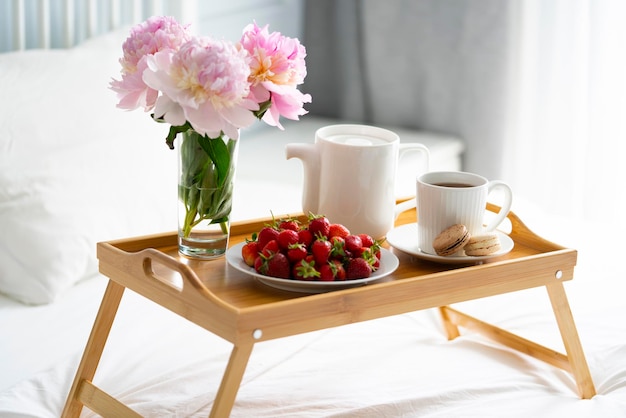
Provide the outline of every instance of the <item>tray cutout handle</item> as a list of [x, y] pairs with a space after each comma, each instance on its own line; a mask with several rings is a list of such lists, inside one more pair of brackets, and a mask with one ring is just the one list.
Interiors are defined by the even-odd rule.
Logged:
[[[215, 301], [216, 297], [211, 291], [204, 286], [193, 269], [189, 266], [164, 253], [153, 248], [147, 248], [135, 254], [135, 256], [141, 259], [141, 265], [145, 277], [156, 281], [169, 288], [182, 294], [191, 293], [199, 293], [205, 297]], [[161, 271], [156, 273], [155, 268]], [[157, 266], [166, 267], [160, 269]], [[162, 275], [167, 273], [168, 276]]]
[[[183, 275], [178, 265], [188, 267], [175, 261], [177, 260], [167, 258], [163, 259], [158, 254], [163, 254], [157, 251], [152, 253], [151, 249], [148, 249], [143, 252], [150, 252], [153, 254], [144, 254], [142, 262], [142, 268], [145, 276], [160, 282], [179, 292], [182, 292], [184, 288], [184, 282]], [[160, 264], [168, 268], [170, 275], [169, 277], [165, 277], [154, 271], [154, 264]]]

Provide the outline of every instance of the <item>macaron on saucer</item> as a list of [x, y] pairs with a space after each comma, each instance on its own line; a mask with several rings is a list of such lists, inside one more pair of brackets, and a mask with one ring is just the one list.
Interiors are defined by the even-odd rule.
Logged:
[[486, 256], [497, 252], [501, 249], [500, 240], [496, 233], [491, 232], [482, 235], [472, 236], [465, 245], [464, 248], [465, 255], [470, 256]]
[[459, 255], [443, 256], [427, 253], [421, 250], [417, 241], [417, 223], [410, 223], [395, 228], [387, 233], [386, 240], [391, 246], [401, 251], [421, 259], [446, 264], [479, 264], [483, 262], [509, 253], [514, 248], [514, 241], [506, 234], [498, 230], [494, 231], [500, 242], [500, 249], [492, 254], [481, 256], [475, 256]]
[[434, 239], [432, 246], [438, 256], [451, 256], [460, 251], [470, 240], [470, 236], [466, 227], [461, 224], [454, 224], [443, 231]]

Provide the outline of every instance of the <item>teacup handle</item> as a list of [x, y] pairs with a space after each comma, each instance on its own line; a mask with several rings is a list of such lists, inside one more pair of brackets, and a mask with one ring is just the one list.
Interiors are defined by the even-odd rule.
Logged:
[[512, 191], [508, 184], [498, 180], [493, 180], [488, 182], [488, 196], [494, 190], [498, 189], [502, 190], [504, 194], [504, 198], [503, 202], [500, 206], [500, 210], [497, 214], [485, 228], [485, 232], [490, 232], [497, 228], [504, 220], [508, 214], [511, 208], [512, 204]]

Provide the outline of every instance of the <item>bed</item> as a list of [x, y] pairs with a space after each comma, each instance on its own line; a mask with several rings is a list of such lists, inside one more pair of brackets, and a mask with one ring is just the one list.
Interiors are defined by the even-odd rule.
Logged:
[[[117, 75], [120, 46], [127, 34], [128, 20], [110, 19], [117, 22], [63, 48], [38, 48], [0, 54], [0, 351], [0, 417], [59, 417], [108, 280], [97, 272], [95, 242], [175, 230], [176, 216], [175, 158], [163, 144], [164, 128], [139, 112], [123, 112], [115, 108], [115, 96], [106, 88], [111, 77]], [[468, 331], [448, 342], [437, 310], [426, 310], [264, 342], [255, 346], [232, 412], [232, 417], [574, 417], [626, 417], [626, 308], [623, 283], [626, 273], [620, 254], [626, 226], [600, 219], [592, 223], [547, 216], [544, 211], [517, 195], [512, 209], [533, 230], [551, 241], [579, 250], [574, 280], [565, 286], [597, 393], [592, 399], [580, 399], [572, 375]], [[142, 416], [207, 417], [231, 349], [230, 344], [129, 291], [125, 293], [95, 380]], [[301, 168], [297, 162], [283, 160], [285, 142], [311, 140], [315, 128], [334, 121], [307, 116], [280, 132], [257, 126], [243, 132], [233, 217], [241, 220], [300, 212]], [[539, 288], [458, 304], [464, 311], [560, 351], [564, 351], [545, 291]], [[455, 139], [431, 133], [401, 131], [401, 138], [423, 142], [432, 150], [434, 167], [457, 169], [462, 146]], [[260, 179], [253, 167], [259, 154], [273, 159], [273, 169]], [[283, 197], [270, 201], [264, 198], [267, 191]], [[82, 416], [94, 416], [85, 409]]]

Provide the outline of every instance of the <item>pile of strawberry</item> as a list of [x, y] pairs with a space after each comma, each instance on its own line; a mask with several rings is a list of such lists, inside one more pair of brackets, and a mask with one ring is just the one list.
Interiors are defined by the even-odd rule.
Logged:
[[325, 216], [310, 214], [308, 220], [308, 225], [303, 225], [291, 218], [276, 220], [262, 228], [258, 233], [253, 234], [251, 239], [247, 239], [242, 248], [242, 257], [245, 263], [262, 275], [287, 279], [310, 281], [339, 281], [366, 278], [380, 267], [380, 243], [367, 234], [352, 234], [343, 224], [331, 223]]

